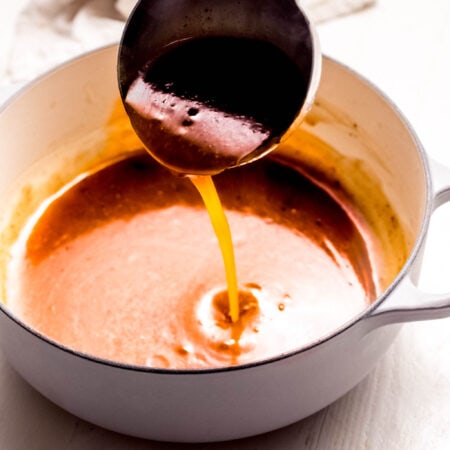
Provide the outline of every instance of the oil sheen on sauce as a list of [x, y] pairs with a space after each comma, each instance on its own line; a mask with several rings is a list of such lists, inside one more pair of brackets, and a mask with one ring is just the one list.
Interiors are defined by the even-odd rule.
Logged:
[[31, 220], [14, 249], [8, 288], [9, 305], [20, 318], [43, 334], [72, 349], [107, 359], [136, 365], [176, 369], [221, 367], [257, 361], [298, 349], [333, 331], [362, 311], [376, 295], [363, 223], [354, 223], [344, 207], [311, 181], [289, 166], [267, 159], [216, 175], [215, 182], [232, 230], [239, 282], [239, 318], [234, 322], [230, 320], [221, 253], [200, 196], [188, 178], [171, 176], [167, 170], [143, 152], [115, 162], [86, 175], [54, 196]]

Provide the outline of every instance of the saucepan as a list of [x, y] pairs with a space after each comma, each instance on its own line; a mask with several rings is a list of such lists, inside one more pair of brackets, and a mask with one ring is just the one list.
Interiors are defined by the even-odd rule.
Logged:
[[[296, 142], [281, 149], [292, 160], [302, 160], [303, 169], [313, 174], [317, 165], [324, 167], [324, 179], [335, 179], [331, 185], [354, 193], [354, 200], [379, 233], [386, 258], [378, 265], [381, 293], [364, 311], [332, 332], [301, 348], [264, 360], [244, 365], [206, 370], [174, 370], [132, 366], [87, 355], [65, 347], [38, 333], [12, 312], [5, 298], [0, 308], [0, 345], [9, 362], [29, 383], [50, 400], [79, 417], [110, 430], [144, 438], [180, 442], [203, 442], [235, 439], [270, 431], [297, 421], [332, 403], [351, 389], [365, 377], [388, 348], [404, 322], [450, 317], [450, 295], [427, 294], [416, 287], [430, 216], [439, 205], [450, 200], [450, 171], [430, 160], [410, 126], [397, 108], [375, 87], [352, 70], [324, 56], [322, 77], [314, 106], [302, 124]], [[15, 180], [23, 175], [38, 161], [48, 161], [48, 172], [39, 173], [42, 179], [51, 178], [54, 186], [59, 185], [58, 176], [78, 170], [89, 161], [108, 157], [102, 153], [103, 143], [115, 130], [111, 115], [119, 98], [116, 76], [117, 46], [110, 46], [82, 56], [54, 70], [28, 85], [7, 102], [0, 112], [0, 133], [2, 144], [0, 155], [0, 195], [3, 207], [0, 220], [2, 265], [8, 254], [8, 246], [35, 197], [46, 194], [30, 187], [26, 193], [14, 191]], [[22, 200], [11, 214], [6, 206], [21, 196]], [[322, 143], [335, 150], [325, 154], [319, 150]], [[5, 294], [3, 270], [1, 292]]]

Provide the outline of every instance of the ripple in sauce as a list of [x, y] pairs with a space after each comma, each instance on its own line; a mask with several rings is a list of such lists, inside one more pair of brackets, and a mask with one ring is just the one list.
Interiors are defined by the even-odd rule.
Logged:
[[240, 318], [233, 324], [226, 313], [227, 296], [220, 251], [200, 196], [187, 178], [169, 176], [166, 169], [145, 154], [135, 154], [87, 175], [59, 193], [39, 215], [15, 248], [9, 286], [9, 305], [24, 321], [48, 337], [72, 349], [111, 360], [135, 365], [177, 369], [212, 368], [253, 362], [298, 349], [331, 332], [362, 311], [376, 296], [369, 255], [361, 227], [353, 222], [343, 208], [324, 191], [290, 167], [268, 159], [216, 175], [215, 182], [232, 230], [239, 278]]

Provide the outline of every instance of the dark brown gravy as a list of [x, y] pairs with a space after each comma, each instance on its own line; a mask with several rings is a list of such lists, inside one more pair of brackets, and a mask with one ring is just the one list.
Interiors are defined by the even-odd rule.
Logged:
[[291, 125], [302, 106], [306, 95], [307, 81], [295, 63], [272, 43], [261, 40], [223, 36], [210, 36], [201, 38], [183, 40], [164, 48], [160, 55], [149, 62], [128, 89], [124, 105], [136, 132], [150, 153], [165, 166], [177, 172], [189, 174], [214, 174], [248, 159], [256, 149], [267, 149], [277, 142]]
[[136, 154], [90, 174], [56, 198], [45, 210], [15, 252], [9, 292], [9, 304], [23, 320], [45, 335], [70, 348], [110, 360], [145, 366], [173, 368], [208, 368], [239, 364], [267, 358], [302, 347], [334, 330], [363, 310], [376, 297], [366, 239], [370, 239], [370, 231], [352, 221], [344, 209], [325, 192], [293, 169], [268, 159], [216, 175], [215, 182], [231, 226], [241, 287], [241, 317], [233, 326], [223, 313], [226, 300], [221, 256], [200, 196], [188, 179], [170, 176], [166, 169], [144, 154]]

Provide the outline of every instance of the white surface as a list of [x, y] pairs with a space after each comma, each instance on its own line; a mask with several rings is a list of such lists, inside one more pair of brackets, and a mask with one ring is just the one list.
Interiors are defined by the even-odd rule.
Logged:
[[[207, 450], [244, 449], [396, 449], [450, 449], [450, 318], [438, 321], [406, 324], [392, 347], [367, 379], [339, 401], [308, 419], [281, 430], [253, 438], [235, 442], [193, 446], [188, 447]], [[429, 155], [450, 166], [448, 130], [450, 119], [450, 2], [446, 0], [379, 0], [377, 6], [357, 14], [320, 25], [318, 30], [324, 52], [354, 68], [375, 83], [393, 99], [413, 124]], [[37, 449], [155, 449], [182, 449], [183, 445], [154, 443], [121, 436], [85, 423], [54, 406], [29, 387], [10, 367], [0, 354], [0, 449], [10, 450]], [[430, 232], [429, 247], [424, 263], [422, 286], [433, 291], [450, 291], [450, 207], [445, 207], [435, 215]]]

